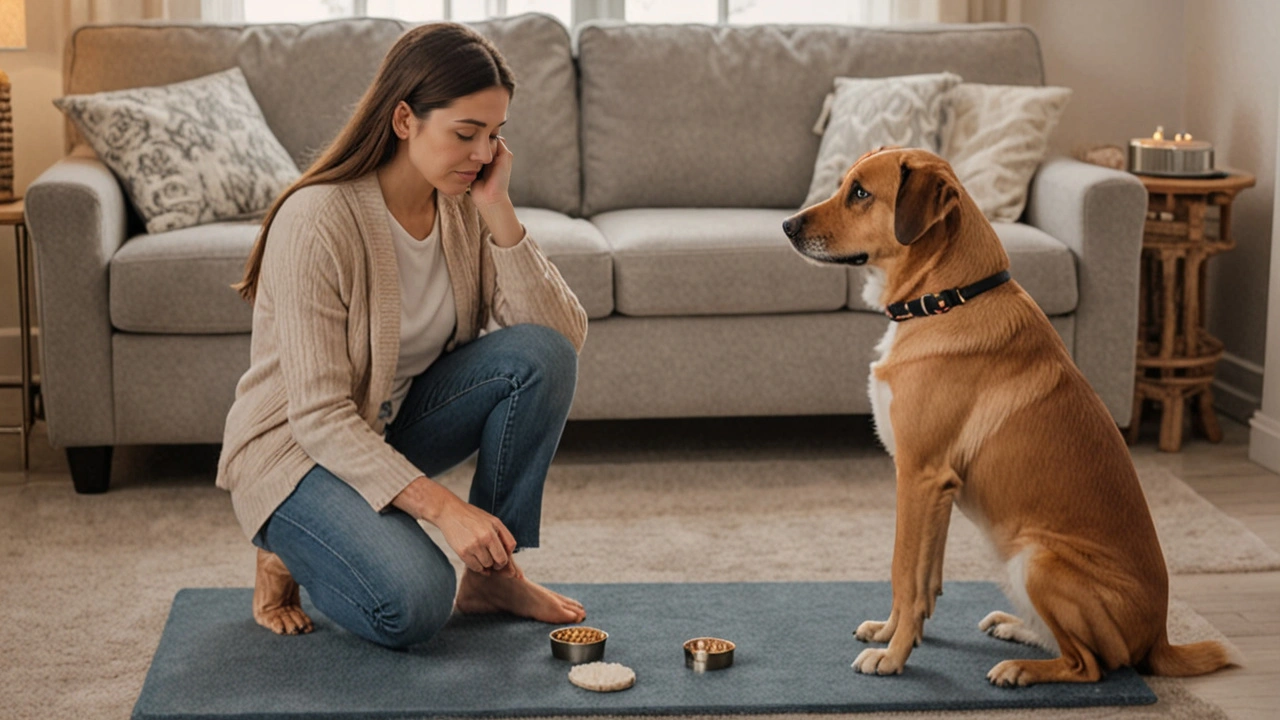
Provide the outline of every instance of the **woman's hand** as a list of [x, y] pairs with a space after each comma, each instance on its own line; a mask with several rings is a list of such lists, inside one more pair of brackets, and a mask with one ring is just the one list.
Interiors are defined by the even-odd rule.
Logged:
[[416, 518], [427, 521], [441, 529], [446, 541], [467, 567], [475, 572], [487, 575], [493, 572], [514, 576], [519, 572], [509, 559], [517, 546], [514, 537], [498, 518], [464, 501], [445, 487], [423, 476], [414, 480], [392, 500], [392, 504]]
[[521, 241], [526, 232], [517, 217], [508, 192], [513, 156], [500, 136], [496, 141], [493, 159], [484, 169], [483, 176], [472, 183], [470, 192], [472, 200], [489, 230], [496, 245], [505, 248], [513, 247]]
[[455, 501], [438, 514], [434, 523], [443, 533], [446, 541], [463, 562], [470, 570], [485, 575], [495, 572], [507, 575], [515, 575], [519, 572], [510, 560], [516, 546], [516, 542], [510, 532], [498, 518], [454, 496]]
[[511, 172], [513, 155], [507, 147], [503, 138], [499, 136], [494, 142], [492, 161], [484, 166], [481, 177], [475, 180], [471, 185], [471, 197], [477, 208], [483, 209], [487, 206], [510, 201], [508, 192]]

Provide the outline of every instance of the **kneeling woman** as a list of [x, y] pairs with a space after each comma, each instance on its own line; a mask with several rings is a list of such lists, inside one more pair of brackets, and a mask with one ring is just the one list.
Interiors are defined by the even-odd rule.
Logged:
[[[270, 208], [238, 289], [254, 305], [250, 362], [227, 420], [217, 485], [229, 491], [238, 520], [259, 550], [253, 607], [255, 620], [278, 634], [308, 632], [313, 626], [299, 604], [299, 583], [326, 617], [353, 633], [384, 646], [401, 647], [432, 638], [452, 613], [506, 612], [551, 623], [579, 622], [586, 616], [582, 605], [528, 580], [514, 561], [515, 550], [538, 546], [543, 483], [571, 405], [587, 322], [582, 306], [518, 221], [507, 192], [513, 157], [499, 134], [514, 87], [511, 71], [490, 41], [461, 25], [442, 23], [412, 28], [393, 46], [350, 120], [324, 155]], [[431, 479], [478, 452], [468, 503]], [[460, 583], [447, 558], [416, 521], [433, 523], [466, 566]]]

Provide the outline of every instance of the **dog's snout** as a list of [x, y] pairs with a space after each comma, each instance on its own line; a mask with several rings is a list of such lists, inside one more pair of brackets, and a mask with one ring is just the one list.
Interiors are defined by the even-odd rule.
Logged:
[[794, 238], [800, 233], [804, 222], [802, 215], [796, 215], [784, 220], [782, 224], [783, 230], [787, 237]]

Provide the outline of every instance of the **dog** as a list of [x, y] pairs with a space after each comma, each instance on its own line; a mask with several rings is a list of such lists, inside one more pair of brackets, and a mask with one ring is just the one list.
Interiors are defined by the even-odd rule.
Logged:
[[863, 650], [852, 664], [861, 674], [900, 674], [941, 594], [944, 550], [953, 503], [985, 533], [1009, 571], [1008, 596], [1022, 617], [993, 611], [978, 628], [1002, 639], [1039, 644], [1058, 655], [1050, 660], [1005, 660], [988, 671], [989, 682], [1005, 687], [1050, 682], [1092, 682], [1122, 665], [1155, 675], [1190, 677], [1239, 663], [1214, 640], [1175, 647], [1167, 639], [1168, 575], [1151, 516], [1125, 443], [1104, 404], [1070, 358], [1065, 345], [1035, 302], [1008, 274], [1009, 260], [994, 230], [943, 159], [924, 150], [882, 148], [862, 156], [845, 175], [835, 195], [784, 220], [782, 228], [796, 250], [814, 261], [869, 266], [874, 277], [864, 297], [892, 318], [869, 379], [876, 431], [896, 462], [896, 524], [892, 565], [892, 608], [888, 620], [863, 622], [854, 633], [859, 640], [888, 646]]

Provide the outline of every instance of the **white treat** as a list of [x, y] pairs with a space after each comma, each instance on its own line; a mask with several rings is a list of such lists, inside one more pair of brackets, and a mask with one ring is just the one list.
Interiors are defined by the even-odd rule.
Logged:
[[630, 668], [618, 663], [592, 662], [575, 666], [569, 671], [568, 678], [571, 683], [582, 688], [598, 692], [610, 692], [628, 689], [634, 685], [636, 678], [634, 671]]

